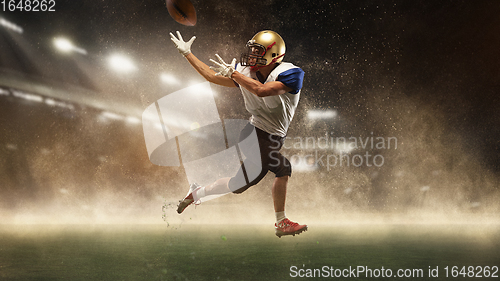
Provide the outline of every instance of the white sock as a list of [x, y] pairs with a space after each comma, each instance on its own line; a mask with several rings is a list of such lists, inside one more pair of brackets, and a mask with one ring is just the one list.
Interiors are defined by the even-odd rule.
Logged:
[[276, 223], [278, 223], [284, 219], [286, 218], [285, 211], [281, 211], [283, 212], [275, 212], [276, 219]]
[[205, 187], [202, 187], [195, 191], [192, 198], [196, 201], [201, 198], [206, 196], [206, 194]]

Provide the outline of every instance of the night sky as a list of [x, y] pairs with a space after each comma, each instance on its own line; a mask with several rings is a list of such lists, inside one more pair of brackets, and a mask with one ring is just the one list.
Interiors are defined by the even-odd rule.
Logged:
[[[500, 71], [500, 3], [496, 1], [313, 1], [193, 1], [199, 21], [195, 27], [182, 26], [171, 19], [163, 1], [90, 1], [56, 0], [56, 12], [0, 12], [1, 17], [22, 27], [25, 32], [21, 35], [0, 27], [0, 70], [66, 89], [76, 87], [95, 93], [89, 98], [102, 102], [108, 110], [122, 113], [132, 108], [131, 114], [139, 114], [154, 101], [189, 84], [203, 81], [177, 51], [170, 40], [169, 33], [179, 30], [186, 40], [196, 35], [191, 52], [206, 63], [218, 53], [227, 61], [239, 57], [247, 40], [260, 30], [269, 29], [278, 32], [288, 45], [285, 60], [301, 67], [306, 73], [301, 100], [288, 136], [320, 136], [326, 133], [346, 137], [362, 137], [377, 136], [398, 138], [398, 150], [384, 151], [387, 163], [379, 170], [341, 170], [338, 174], [314, 177], [319, 187], [334, 181], [332, 189], [343, 192], [330, 194], [342, 205], [364, 211], [393, 209], [397, 211], [409, 205], [421, 206], [412, 198], [426, 186], [440, 190], [437, 202], [457, 191], [461, 194], [449, 204], [467, 211], [478, 202], [490, 211], [498, 211], [498, 206], [500, 166], [500, 114], [498, 110]], [[186, 188], [181, 171], [170, 168], [153, 167], [148, 161], [141, 128], [123, 128], [115, 124], [96, 125], [91, 120], [98, 110], [90, 107], [69, 114], [24, 107], [4, 98], [0, 120], [1, 138], [4, 156], [0, 166], [4, 194], [3, 209], [16, 210], [24, 199], [38, 202], [39, 198], [55, 200], [72, 192], [91, 198], [102, 191], [112, 194], [125, 192], [118, 186], [144, 186], [127, 188], [129, 198], [136, 192], [144, 203], [162, 193], [165, 186], [160, 179], [169, 179], [174, 197], [183, 196]], [[218, 93], [216, 100], [221, 118], [248, 118], [238, 91], [214, 86]], [[135, 62], [138, 70], [131, 74], [118, 75], [107, 68], [107, 57], [114, 52], [124, 53]], [[63, 35], [89, 54], [60, 54], [52, 45], [52, 38]], [[308, 109], [336, 109], [339, 121], [311, 123], [307, 119]], [[176, 85], [164, 85], [158, 78], [161, 72], [173, 74], [183, 82]], [[46, 148], [43, 159], [28, 152]], [[68, 89], [67, 102], [81, 99]], [[54, 168], [57, 161], [69, 161], [64, 167]], [[42, 127], [32, 124], [34, 118], [48, 125]], [[20, 179], [19, 170], [25, 171], [32, 176]], [[345, 192], [346, 184], [359, 194]], [[81, 188], [82, 181], [93, 187]], [[82, 205], [93, 206], [90, 199]], [[397, 204], [391, 203], [391, 198], [397, 198]], [[32, 128], [29, 133], [19, 128]]]

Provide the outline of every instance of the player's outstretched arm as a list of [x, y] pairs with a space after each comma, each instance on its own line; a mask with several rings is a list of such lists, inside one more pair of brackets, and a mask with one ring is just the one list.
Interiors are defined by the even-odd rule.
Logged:
[[236, 87], [232, 79], [225, 77], [219, 76], [215, 76], [216, 72], [212, 70], [209, 66], [204, 63], [191, 53], [191, 46], [196, 38], [194, 35], [189, 41], [185, 42], [182, 37], [182, 36], [178, 30], [176, 38], [171, 32], [170, 35], [171, 39], [174, 43], [179, 52], [183, 55], [198, 73], [208, 81], [212, 83], [224, 86], [231, 87]]
[[217, 72], [215, 75], [230, 78], [243, 87], [248, 90], [255, 95], [259, 97], [264, 97], [269, 96], [280, 95], [292, 91], [292, 89], [282, 83], [283, 82], [275, 81], [269, 82], [264, 84], [258, 81], [248, 77], [240, 73], [234, 69], [235, 59], [229, 64], [224, 61], [217, 53], [216, 56], [219, 61], [218, 62], [212, 59], [210, 61], [216, 65], [210, 68]]
[[191, 53], [190, 53], [186, 56], [185, 56], [188, 61], [198, 73], [202, 76], [208, 81], [212, 83], [228, 87], [237, 87], [234, 83], [232, 79], [221, 76], [217, 76], [215, 71], [214, 71], [207, 65], [201, 61], [195, 56]]

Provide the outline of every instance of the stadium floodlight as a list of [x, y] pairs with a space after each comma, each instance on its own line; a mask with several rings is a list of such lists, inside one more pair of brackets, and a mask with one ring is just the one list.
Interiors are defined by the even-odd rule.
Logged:
[[140, 124], [141, 120], [138, 118], [134, 116], [127, 116], [125, 119], [126, 123], [134, 125], [135, 124]]
[[10, 94], [8, 90], [6, 89], [0, 88], [0, 96], [9, 96]]
[[72, 110], [74, 110], [74, 106], [71, 104], [64, 102], [55, 100], [51, 98], [45, 98], [45, 104], [46, 104], [53, 107], [57, 107], [64, 108]]
[[67, 39], [59, 37], [60, 38], [55, 38], [53, 42], [57, 49], [58, 49], [63, 52], [71, 52], [73, 51], [82, 54], [86, 55], [87, 53], [87, 51], [81, 48], [75, 46]]
[[119, 72], [129, 72], [133, 71], [137, 69], [133, 62], [128, 58], [122, 55], [117, 54], [113, 55], [109, 58], [110, 67]]
[[53, 40], [56, 47], [60, 50], [64, 52], [68, 52], [71, 51], [72, 47], [73, 47], [72, 43], [68, 40], [63, 38], [57, 38]]
[[308, 110], [307, 115], [308, 118], [312, 120], [329, 119], [334, 119], [337, 115], [337, 111], [333, 110]]
[[43, 102], [43, 97], [38, 95], [29, 93], [19, 90], [13, 90], [12, 92], [14, 97], [15, 97], [26, 100], [27, 101], [36, 102], [40, 103]]
[[292, 163], [294, 171], [299, 172], [311, 172], [315, 171], [319, 168], [318, 167], [317, 163], [315, 163], [315, 159], [310, 155], [309, 156], [299, 155], [295, 154], [297, 155], [292, 155], [291, 159], [290, 160]]
[[23, 33], [23, 28], [11, 22], [4, 19], [5, 18], [0, 18], [0, 26], [2, 26], [6, 28], [21, 34]]
[[123, 120], [124, 118], [125, 117], [121, 115], [116, 113], [107, 111], [103, 111], [101, 114], [101, 118], [115, 120]]
[[164, 83], [168, 84], [173, 85], [179, 84], [179, 80], [174, 76], [170, 74], [165, 73], [161, 73], [163, 74], [160, 74], [160, 80]]

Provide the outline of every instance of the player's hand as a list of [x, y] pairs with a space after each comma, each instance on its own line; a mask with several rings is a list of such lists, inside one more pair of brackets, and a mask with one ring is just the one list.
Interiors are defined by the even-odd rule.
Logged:
[[209, 60], [217, 66], [211, 66], [210, 68], [216, 72], [218, 72], [214, 75], [218, 76], [221, 76], [229, 78], [231, 78], [231, 76], [235, 71], [234, 65], [236, 64], [236, 58], [233, 58], [231, 64], [227, 64], [218, 54], [214, 55], [218, 58], [219, 62], [214, 61], [216, 60], [211, 59]]
[[197, 38], [194, 36], [187, 42], [184, 41], [179, 31], [176, 31], [178, 39], [171, 33], [170, 34], [171, 39], [174, 43], [179, 52], [184, 56], [187, 56], [190, 52], [191, 54], [191, 46], [194, 41]]

